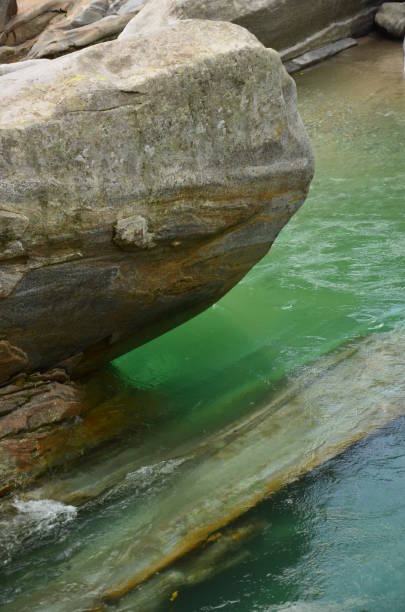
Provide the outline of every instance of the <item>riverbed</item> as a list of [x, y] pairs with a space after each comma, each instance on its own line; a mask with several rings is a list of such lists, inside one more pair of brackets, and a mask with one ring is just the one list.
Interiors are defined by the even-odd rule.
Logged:
[[4, 508], [0, 537], [0, 603], [3, 610], [64, 610], [102, 609], [207, 611], [221, 609], [238, 611], [265, 610], [314, 611], [318, 610], [403, 611], [405, 600], [403, 531], [405, 508], [402, 492], [405, 470], [405, 400], [403, 384], [405, 311], [405, 221], [403, 197], [405, 170], [401, 145], [405, 135], [405, 89], [401, 44], [368, 36], [360, 45], [325, 63], [296, 76], [300, 110], [314, 146], [317, 171], [307, 202], [280, 235], [270, 253], [220, 302], [194, 320], [114, 362], [109, 371], [127, 390], [128, 410], [142, 413], [142, 424], [134, 435], [126, 435], [63, 472], [49, 477], [31, 492], [14, 499]]

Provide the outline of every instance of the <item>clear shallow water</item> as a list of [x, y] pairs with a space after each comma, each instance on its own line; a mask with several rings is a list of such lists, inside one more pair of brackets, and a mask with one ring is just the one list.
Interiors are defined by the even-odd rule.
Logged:
[[[400, 148], [405, 135], [405, 91], [400, 44], [372, 41], [298, 77], [301, 111], [313, 141], [317, 159], [317, 172], [309, 200], [280, 236], [272, 251], [226, 298], [197, 319], [117, 361], [115, 366], [130, 384], [153, 392], [161, 399], [150, 418], [149, 433], [135, 446], [123, 442], [102, 460], [84, 463], [38, 493], [40, 498], [70, 502], [84, 495], [96, 497], [76, 512], [55, 506], [56, 501], [38, 507], [20, 507], [13, 519], [5, 523], [0, 541], [1, 559], [5, 561], [0, 573], [0, 601], [5, 609], [59, 609], [50, 593], [55, 592], [63, 609], [75, 609], [79, 591], [91, 590], [110, 565], [111, 574], [125, 562], [125, 541], [130, 542], [140, 525], [156, 514], [156, 499], [172, 486], [175, 492], [177, 474], [186, 467], [178, 459], [204, 437], [269, 401], [286, 374], [348, 340], [405, 325], [405, 221], [403, 195], [405, 168]], [[182, 610], [227, 610], [306, 609], [401, 610], [405, 608], [403, 527], [405, 523], [404, 454], [404, 424], [401, 419], [370, 440], [365, 441], [259, 507], [249, 518], [257, 534], [243, 541], [235, 556], [237, 565], [200, 586], [181, 590], [172, 607]], [[230, 562], [226, 554], [218, 563], [225, 568]]]

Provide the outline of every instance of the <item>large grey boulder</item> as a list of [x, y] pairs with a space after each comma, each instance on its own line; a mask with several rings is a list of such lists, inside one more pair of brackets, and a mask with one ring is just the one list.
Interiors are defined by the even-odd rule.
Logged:
[[391, 36], [397, 38], [404, 39], [405, 35], [405, 2], [388, 2], [383, 4], [377, 13], [375, 19], [378, 26]]
[[284, 69], [277, 53], [264, 48], [255, 37], [236, 25], [208, 21], [186, 21], [173, 24], [146, 37], [105, 43], [1, 77], [2, 103], [0, 114], [0, 338], [3, 344], [0, 379], [4, 380], [21, 372], [42, 370], [59, 365], [76, 376], [188, 319], [220, 298], [266, 253], [283, 226], [304, 201], [314, 171], [310, 144], [297, 111], [295, 85]]
[[177, 19], [203, 19], [228, 21], [241, 25], [256, 35], [265, 46], [273, 48], [281, 52], [285, 59], [296, 57], [307, 51], [337, 40], [359, 34], [371, 29], [376, 8], [381, 4], [381, 0], [194, 0], [149, 0], [139, 14], [133, 18], [120, 36], [125, 38], [151, 31]]

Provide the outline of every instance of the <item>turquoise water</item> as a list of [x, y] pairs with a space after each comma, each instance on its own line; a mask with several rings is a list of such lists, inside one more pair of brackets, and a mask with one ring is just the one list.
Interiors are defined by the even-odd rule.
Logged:
[[216, 305], [192, 321], [116, 361], [121, 373], [137, 387], [154, 389], [167, 395], [185, 422], [198, 421], [202, 426], [213, 427], [229, 419], [229, 411], [212, 414], [219, 407], [218, 397], [229, 398], [234, 416], [245, 412], [247, 397], [240, 392], [244, 387], [251, 405], [298, 365], [309, 361], [352, 338], [388, 329], [405, 320], [405, 221], [404, 202], [405, 164], [401, 145], [405, 135], [405, 83], [402, 73], [401, 47], [387, 41], [371, 41], [297, 77], [300, 109], [314, 146], [317, 168], [309, 199], [280, 235], [270, 252], [237, 287]]
[[[239, 285], [220, 302], [194, 320], [116, 361], [112, 367], [129, 386], [148, 390], [157, 398], [140, 439], [123, 438], [116, 446], [47, 481], [36, 495], [37, 502], [14, 500], [14, 514], [4, 522], [0, 538], [0, 604], [4, 610], [83, 610], [110, 575], [121, 575], [131, 546], [145, 524], [164, 513], [175, 515], [189, 501], [181, 480], [183, 456], [204, 439], [270, 401], [291, 372], [351, 340], [405, 327], [405, 224], [404, 201], [405, 167], [401, 145], [405, 138], [405, 84], [402, 74], [402, 45], [386, 41], [369, 39], [360, 46], [297, 77], [300, 107], [315, 149], [317, 168], [309, 199], [279, 237], [272, 250]], [[180, 589], [174, 601], [152, 602], [149, 609], [196, 611], [305, 610], [401, 611], [405, 609], [405, 559], [405, 420], [400, 418], [251, 510], [239, 525], [249, 533], [235, 553], [230, 548], [202, 583]], [[74, 496], [85, 491], [89, 500], [80, 505]], [[170, 501], [170, 507], [158, 507], [161, 499]], [[371, 387], [365, 391], [372, 400], [376, 391]], [[143, 609], [129, 601], [127, 609]], [[349, 380], [340, 380], [343, 390]]]

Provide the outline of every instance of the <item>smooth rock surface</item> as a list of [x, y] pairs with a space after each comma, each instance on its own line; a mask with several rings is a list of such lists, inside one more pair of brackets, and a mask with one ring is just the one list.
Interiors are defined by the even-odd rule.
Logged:
[[33, 60], [28, 60], [10, 63], [11, 64], [0, 64], [0, 76], [21, 70], [25, 70], [26, 68], [30, 68], [34, 66], [44, 65], [52, 60], [46, 59], [31, 59]]
[[249, 29], [266, 47], [271, 47], [282, 53], [283, 58], [288, 59], [299, 56], [309, 50], [320, 47], [330, 42], [364, 33], [371, 29], [376, 8], [381, 4], [381, 0], [312, 0], [308, 2], [300, 0], [149, 0], [142, 10], [130, 22], [120, 36], [124, 38], [151, 31], [176, 19], [204, 19], [230, 21]]
[[265, 49], [251, 34], [236, 25], [206, 21], [178, 22], [149, 36], [105, 43], [61, 58], [1, 77], [3, 100], [0, 115], [0, 212], [4, 221], [0, 249], [0, 338], [5, 344], [0, 380], [17, 374], [60, 366], [75, 377], [175, 326], [219, 299], [266, 253], [282, 227], [304, 201], [313, 172], [312, 150], [296, 108], [296, 88], [274, 51]]
[[376, 24], [392, 37], [403, 39], [405, 36], [405, 2], [386, 2], [381, 7], [377, 13], [375, 18]]

